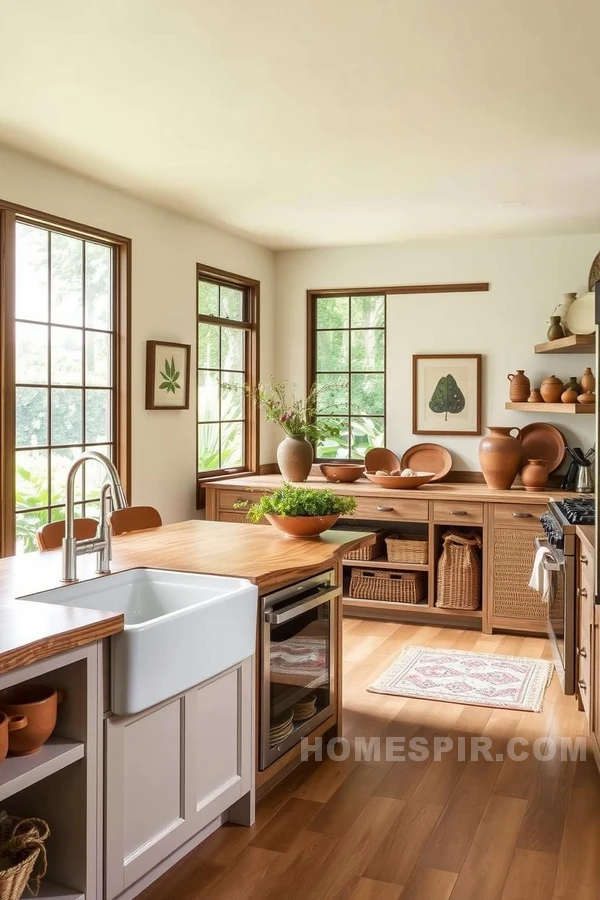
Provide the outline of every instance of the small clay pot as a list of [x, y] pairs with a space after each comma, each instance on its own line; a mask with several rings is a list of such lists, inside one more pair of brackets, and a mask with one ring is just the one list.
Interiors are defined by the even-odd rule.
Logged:
[[509, 396], [510, 402], [523, 402], [527, 401], [530, 391], [530, 379], [524, 374], [524, 370], [517, 370], [516, 374], [509, 374], [507, 377], [510, 382]]
[[26, 716], [26, 726], [9, 733], [9, 751], [11, 755], [24, 756], [37, 752], [50, 736], [56, 725], [58, 704], [63, 698], [62, 693], [51, 687], [39, 684], [25, 683], [0, 691], [0, 711], [10, 717], [17, 716]]
[[550, 316], [550, 326], [547, 333], [548, 340], [551, 341], [563, 338], [565, 337], [563, 329], [561, 325], [561, 316]]
[[564, 385], [565, 390], [574, 390], [578, 395], [583, 392], [581, 387], [576, 378], [572, 375]]
[[9, 744], [9, 733], [25, 728], [27, 724], [27, 716], [8, 716], [4, 713], [0, 713], [0, 764], [5, 760], [8, 752]]
[[579, 395], [577, 399], [579, 403], [586, 405], [595, 403], [595, 393], [590, 391]]
[[543, 400], [547, 403], [557, 403], [561, 401], [561, 396], [564, 390], [564, 386], [562, 381], [554, 375], [548, 377], [542, 382], [540, 390]]
[[572, 389], [567, 389], [562, 393], [561, 398], [562, 403], [571, 404], [576, 403], [578, 399], [578, 392]]
[[580, 380], [583, 393], [595, 391], [596, 384], [596, 380], [592, 372], [590, 367], [587, 367]]
[[335, 523], [339, 518], [339, 514], [335, 514], [326, 516], [282, 516], [271, 514], [266, 514], [265, 518], [273, 525], [288, 536], [293, 537], [304, 538], [315, 537], [332, 528]]
[[533, 492], [543, 490], [548, 481], [549, 475], [549, 464], [546, 460], [538, 459], [529, 459], [521, 472], [521, 479], [526, 491]]
[[545, 401], [539, 389], [537, 388], [532, 390], [528, 398], [527, 402], [536, 403], [540, 403]]

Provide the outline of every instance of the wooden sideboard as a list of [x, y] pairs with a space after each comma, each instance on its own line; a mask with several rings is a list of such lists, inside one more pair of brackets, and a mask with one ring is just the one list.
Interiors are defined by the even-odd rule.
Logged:
[[[429, 561], [422, 565], [396, 564], [381, 560], [377, 565], [391, 569], [424, 571], [427, 577], [427, 599], [417, 604], [350, 598], [345, 590], [344, 614], [442, 624], [451, 624], [479, 628], [488, 634], [494, 630], [547, 634], [546, 609], [538, 593], [528, 587], [535, 551], [535, 537], [544, 534], [539, 520], [553, 492], [532, 493], [516, 487], [508, 491], [494, 491], [483, 485], [440, 483], [406, 491], [392, 491], [377, 487], [365, 479], [349, 484], [329, 484], [320, 476], [311, 476], [305, 486], [315, 488], [330, 487], [337, 492], [356, 497], [358, 507], [353, 521], [361, 530], [383, 528], [405, 535], [417, 532], [428, 537], [429, 545]], [[479, 610], [442, 609], [436, 606], [438, 567], [444, 532], [453, 526], [474, 529], [482, 538], [482, 604]], [[245, 511], [236, 507], [241, 502], [253, 502], [282, 483], [278, 474], [234, 479], [206, 484], [206, 518], [226, 522], [245, 522]], [[345, 581], [347, 585], [352, 567], [358, 565], [368, 568], [374, 563], [344, 560]], [[352, 519], [341, 520], [346, 529]]]

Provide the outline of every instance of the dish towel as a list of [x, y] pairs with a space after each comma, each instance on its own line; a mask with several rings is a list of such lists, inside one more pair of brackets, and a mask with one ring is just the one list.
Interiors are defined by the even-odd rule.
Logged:
[[548, 603], [551, 594], [552, 584], [550, 574], [544, 566], [543, 561], [545, 556], [553, 557], [548, 548], [540, 547], [536, 552], [531, 577], [529, 583], [530, 588], [540, 592], [544, 602]]

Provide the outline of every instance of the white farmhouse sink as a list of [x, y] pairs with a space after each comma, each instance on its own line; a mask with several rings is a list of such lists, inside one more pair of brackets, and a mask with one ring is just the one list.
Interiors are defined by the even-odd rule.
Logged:
[[111, 708], [115, 715], [129, 715], [150, 707], [226, 670], [255, 653], [257, 605], [257, 587], [242, 579], [140, 568], [27, 596], [20, 599], [66, 606], [124, 613], [125, 631], [111, 638]]

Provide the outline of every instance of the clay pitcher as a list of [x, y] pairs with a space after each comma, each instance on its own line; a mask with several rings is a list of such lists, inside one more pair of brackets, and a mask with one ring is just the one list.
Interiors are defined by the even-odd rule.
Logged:
[[549, 464], [546, 460], [538, 459], [529, 459], [523, 468], [521, 474], [521, 479], [526, 491], [540, 491], [544, 489], [548, 481], [549, 475]]
[[277, 448], [277, 460], [279, 468], [284, 480], [288, 482], [297, 483], [306, 481], [310, 473], [313, 460], [313, 447], [303, 436], [295, 436], [287, 435]]
[[509, 398], [511, 402], [527, 402], [531, 390], [530, 379], [524, 374], [524, 370], [517, 370], [516, 374], [509, 374], [507, 377], [510, 382]]
[[511, 435], [514, 430], [520, 435], [520, 429], [513, 427], [497, 427], [488, 426], [489, 434], [482, 439], [479, 446], [479, 458], [481, 469], [488, 487], [497, 490], [508, 490], [512, 485], [521, 465], [522, 457], [522, 448], [519, 440]]

